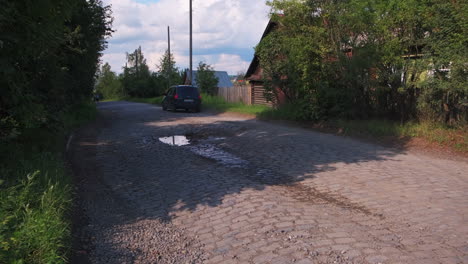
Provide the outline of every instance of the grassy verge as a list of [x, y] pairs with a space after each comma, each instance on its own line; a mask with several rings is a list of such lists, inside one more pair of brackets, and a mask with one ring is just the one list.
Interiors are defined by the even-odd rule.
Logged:
[[[405, 138], [419, 138], [425, 141], [439, 145], [463, 153], [468, 154], [468, 127], [460, 127], [454, 128], [428, 122], [415, 123], [417, 122], [410, 122], [403, 124], [396, 122], [384, 120], [331, 120], [333, 121], [322, 122], [318, 125], [312, 126], [322, 130], [351, 136], [368, 137], [379, 139], [385, 138], [396, 141], [401, 141]], [[211, 96], [203, 94], [203, 108], [224, 112], [232, 112], [256, 115], [259, 119], [268, 120], [279, 120], [304, 122], [302, 114], [295, 105], [286, 105], [278, 109], [257, 105], [247, 105], [240, 103], [228, 103], [223, 98], [216, 96]], [[151, 98], [125, 98], [125, 100], [154, 104], [160, 104], [163, 98], [162, 96]]]
[[40, 129], [26, 131], [13, 142], [3, 142], [0, 148], [0, 157], [1, 161], [0, 170], [0, 263], [65, 263], [70, 244], [70, 220], [67, 216], [71, 205], [71, 178], [64, 165], [63, 151], [66, 140], [66, 133], [71, 129], [95, 117], [96, 109], [94, 104], [90, 103], [75, 107], [61, 117], [64, 127], [55, 131]]
[[[402, 124], [393, 121], [385, 120], [332, 120], [313, 124], [312, 127], [325, 131], [352, 136], [363, 137], [377, 139], [385, 139], [389, 141], [404, 143], [405, 140], [416, 138], [424, 140], [426, 142], [445, 147], [458, 152], [468, 154], [468, 127], [451, 127], [440, 124], [428, 122], [409, 122]], [[285, 106], [276, 110], [271, 108], [258, 114], [257, 117], [266, 120], [284, 120], [304, 122], [300, 112], [293, 106]]]
[[242, 103], [233, 103], [227, 102], [222, 98], [218, 96], [212, 96], [204, 94], [202, 95], [203, 99], [203, 107], [206, 108], [224, 112], [234, 112], [238, 113], [247, 114], [257, 115], [269, 109], [270, 108], [265, 106], [259, 105], [246, 105]]
[[436, 144], [440, 146], [444, 146], [456, 151], [468, 154], [468, 127], [450, 127], [439, 124], [428, 122], [410, 122], [403, 124], [382, 120], [336, 120], [328, 122], [328, 126], [338, 129], [341, 132], [348, 135], [356, 136], [370, 136], [376, 138], [386, 138], [391, 137], [398, 139], [420, 138], [428, 142]]

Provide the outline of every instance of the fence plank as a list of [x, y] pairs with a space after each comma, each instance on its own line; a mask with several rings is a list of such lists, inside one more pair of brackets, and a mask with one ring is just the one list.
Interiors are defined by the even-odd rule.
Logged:
[[250, 86], [246, 85], [243, 86], [235, 86], [227, 88], [225, 87], [220, 87], [218, 90], [218, 96], [222, 97], [228, 102], [241, 102], [248, 105], [252, 104], [251, 99], [251, 90]]

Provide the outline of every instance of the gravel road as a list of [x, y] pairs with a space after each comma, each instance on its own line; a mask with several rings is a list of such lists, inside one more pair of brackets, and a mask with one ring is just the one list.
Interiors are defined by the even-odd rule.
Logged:
[[232, 114], [166, 112], [153, 105], [125, 102], [107, 102], [98, 104], [99, 116], [95, 122], [77, 131], [71, 143], [68, 155], [75, 175], [76, 201], [73, 232], [75, 239], [71, 263], [425, 263], [468, 263], [468, 162], [463, 160], [448, 160], [395, 150], [350, 139], [289, 126], [264, 122]]

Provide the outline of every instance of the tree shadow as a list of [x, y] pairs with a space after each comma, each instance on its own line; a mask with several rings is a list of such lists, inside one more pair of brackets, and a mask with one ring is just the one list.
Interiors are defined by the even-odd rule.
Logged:
[[[339, 198], [324, 194], [319, 191], [301, 184], [301, 182], [313, 179], [317, 173], [336, 170], [339, 164], [363, 163], [372, 161], [392, 159], [399, 151], [361, 142], [347, 138], [309, 131], [299, 128], [253, 120], [221, 118], [213, 119], [213, 113], [161, 112], [160, 108], [144, 104], [113, 102], [100, 104], [100, 113], [97, 122], [88, 128], [93, 132], [88, 135], [82, 135], [75, 140], [72, 161], [79, 182], [83, 182], [80, 198], [84, 200], [97, 199], [102, 195], [113, 201], [105, 204], [126, 216], [113, 218], [105, 228], [110, 230], [114, 227], [144, 219], [155, 219], [169, 223], [180, 213], [196, 211], [200, 207], [229, 207], [237, 202], [230, 197], [246, 190], [262, 190], [269, 186], [284, 186], [290, 188], [298, 200], [319, 199], [344, 207], [352, 207], [364, 213], [370, 213], [367, 209], [346, 201], [343, 197]], [[191, 144], [183, 146], [173, 146], [160, 142], [160, 138], [176, 135], [187, 136]], [[122, 251], [114, 244], [114, 250]], [[95, 184], [91, 189], [88, 184]]]

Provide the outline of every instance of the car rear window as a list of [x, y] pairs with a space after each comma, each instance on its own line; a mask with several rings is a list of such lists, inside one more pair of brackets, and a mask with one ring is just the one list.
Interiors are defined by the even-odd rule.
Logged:
[[198, 94], [198, 89], [194, 87], [177, 87], [177, 94], [178, 94], [183, 97], [189, 96], [192, 97], [198, 97], [199, 93]]

